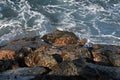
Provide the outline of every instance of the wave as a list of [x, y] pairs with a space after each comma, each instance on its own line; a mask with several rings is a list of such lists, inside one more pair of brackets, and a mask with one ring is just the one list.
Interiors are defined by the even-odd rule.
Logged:
[[120, 1], [118, 0], [53, 0], [55, 1], [51, 0], [1, 0], [0, 5], [0, 45], [4, 45], [5, 44], [11, 40], [18, 39], [26, 37], [37, 36], [41, 36], [55, 29], [65, 30], [74, 32], [80, 39], [84, 37], [90, 40], [91, 42], [96, 43], [100, 43], [116, 45], [120, 45]]

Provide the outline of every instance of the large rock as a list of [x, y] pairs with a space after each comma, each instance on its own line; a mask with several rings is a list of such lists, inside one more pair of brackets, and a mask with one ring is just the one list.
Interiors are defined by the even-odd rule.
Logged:
[[51, 43], [55, 46], [64, 46], [70, 44], [76, 44], [78, 39], [76, 35], [74, 33], [66, 31], [62, 31], [56, 30], [51, 33], [45, 35], [41, 38], [46, 42]]
[[29, 67], [31, 68], [23, 67], [25, 68], [21, 68], [14, 70], [10, 70], [0, 73], [0, 80], [30, 80], [34, 78], [35, 76], [40, 75], [41, 75], [47, 72], [47, 70], [45, 68], [41, 67]]
[[65, 46], [69, 44], [76, 44], [77, 42], [76, 38], [75, 38], [71, 36], [63, 36], [54, 40], [56, 41], [52, 44], [55, 46]]
[[30, 54], [25, 58], [25, 62], [27, 66], [42, 66], [47, 67], [51, 69], [56, 65], [57, 65], [57, 63], [55, 59], [54, 60], [53, 56], [46, 54], [41, 53], [43, 52], [35, 52]]

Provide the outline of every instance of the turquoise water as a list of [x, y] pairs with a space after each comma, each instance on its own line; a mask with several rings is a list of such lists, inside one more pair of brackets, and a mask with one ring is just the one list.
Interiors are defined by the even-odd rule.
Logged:
[[94, 43], [120, 45], [120, 0], [1, 0], [0, 3], [0, 43], [1, 47], [3, 45], [11, 40], [23, 38], [25, 37], [40, 36], [40, 37], [45, 34], [55, 29], [65, 30], [74, 32], [80, 39], [84, 37], [85, 38]]

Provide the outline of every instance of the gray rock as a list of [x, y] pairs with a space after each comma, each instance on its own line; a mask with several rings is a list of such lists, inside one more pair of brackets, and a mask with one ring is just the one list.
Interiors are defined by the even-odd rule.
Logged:
[[37, 75], [40, 75], [48, 71], [44, 68], [40, 67], [34, 67], [32, 68], [21, 68], [14, 70], [9, 70], [5, 72], [1, 73], [0, 74], [0, 80], [29, 80], [33, 78]]

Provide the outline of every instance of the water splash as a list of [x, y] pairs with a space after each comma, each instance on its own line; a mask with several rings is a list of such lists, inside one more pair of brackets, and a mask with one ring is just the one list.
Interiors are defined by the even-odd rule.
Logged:
[[107, 44], [120, 45], [120, 1], [118, 0], [71, 0], [45, 0], [1, 0], [0, 3], [0, 44], [4, 43], [10, 40], [23, 38], [24, 37], [39, 36], [37, 35], [41, 36], [48, 32], [49, 32], [55, 29], [66, 30], [74, 32], [80, 39], [84, 37], [88, 39], [94, 43], [102, 43]]

